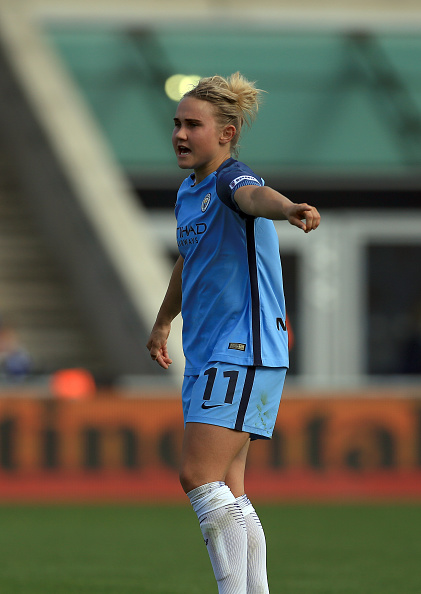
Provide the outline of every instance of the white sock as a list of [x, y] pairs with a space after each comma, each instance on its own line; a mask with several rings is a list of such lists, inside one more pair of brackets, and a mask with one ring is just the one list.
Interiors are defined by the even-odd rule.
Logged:
[[266, 542], [264, 532], [260, 520], [247, 496], [244, 495], [235, 499], [242, 510], [246, 525], [248, 546], [247, 553], [247, 594], [269, 594], [269, 590], [267, 578], [266, 555]]
[[239, 506], [229, 488], [222, 482], [212, 482], [201, 486], [187, 493], [194, 510], [197, 514], [202, 532], [218, 585], [218, 594], [247, 594], [247, 532], [243, 515]]

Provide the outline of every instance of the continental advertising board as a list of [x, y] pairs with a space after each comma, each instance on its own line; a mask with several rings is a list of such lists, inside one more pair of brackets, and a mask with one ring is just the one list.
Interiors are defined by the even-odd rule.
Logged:
[[[35, 393], [4, 394], [0, 401], [0, 501], [10, 501], [100, 499], [141, 501], [163, 499], [182, 500], [184, 496], [178, 483], [177, 471], [181, 450], [183, 427], [180, 398], [174, 393], [101, 391], [93, 397], [78, 399], [39, 398]], [[346, 393], [314, 393], [285, 390], [272, 440], [260, 440], [251, 444], [247, 472], [249, 492], [264, 499], [383, 498], [421, 498], [421, 393], [414, 390], [372, 390]]]

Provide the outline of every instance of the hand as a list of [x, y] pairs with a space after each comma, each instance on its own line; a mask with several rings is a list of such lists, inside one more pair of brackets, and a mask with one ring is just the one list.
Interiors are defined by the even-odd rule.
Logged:
[[168, 354], [167, 345], [167, 341], [172, 325], [164, 326], [155, 325], [152, 330], [149, 340], [146, 346], [150, 352], [151, 358], [159, 364], [163, 369], [168, 369], [172, 362]]
[[320, 215], [316, 208], [305, 203], [297, 204], [293, 203], [286, 211], [286, 217], [290, 224], [296, 226], [301, 229], [306, 233], [316, 229], [320, 223]]

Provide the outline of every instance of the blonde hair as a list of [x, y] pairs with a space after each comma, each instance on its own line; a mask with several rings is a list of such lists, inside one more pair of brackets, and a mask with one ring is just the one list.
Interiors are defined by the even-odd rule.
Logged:
[[238, 72], [236, 72], [227, 78], [217, 75], [210, 77], [202, 78], [194, 88], [185, 93], [183, 97], [192, 97], [201, 100], [208, 101], [214, 105], [216, 118], [222, 127], [229, 125], [234, 125], [236, 129], [236, 133], [231, 141], [231, 151], [236, 157], [238, 154], [238, 143], [244, 123], [250, 127], [257, 114], [263, 91], [255, 87], [255, 83], [249, 81]]

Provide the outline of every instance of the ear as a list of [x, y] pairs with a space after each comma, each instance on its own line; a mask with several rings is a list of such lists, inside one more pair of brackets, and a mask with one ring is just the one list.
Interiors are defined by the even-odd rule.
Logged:
[[232, 140], [236, 133], [236, 127], [231, 124], [224, 127], [221, 132], [220, 139], [220, 143], [222, 144], [226, 144], [230, 142]]

